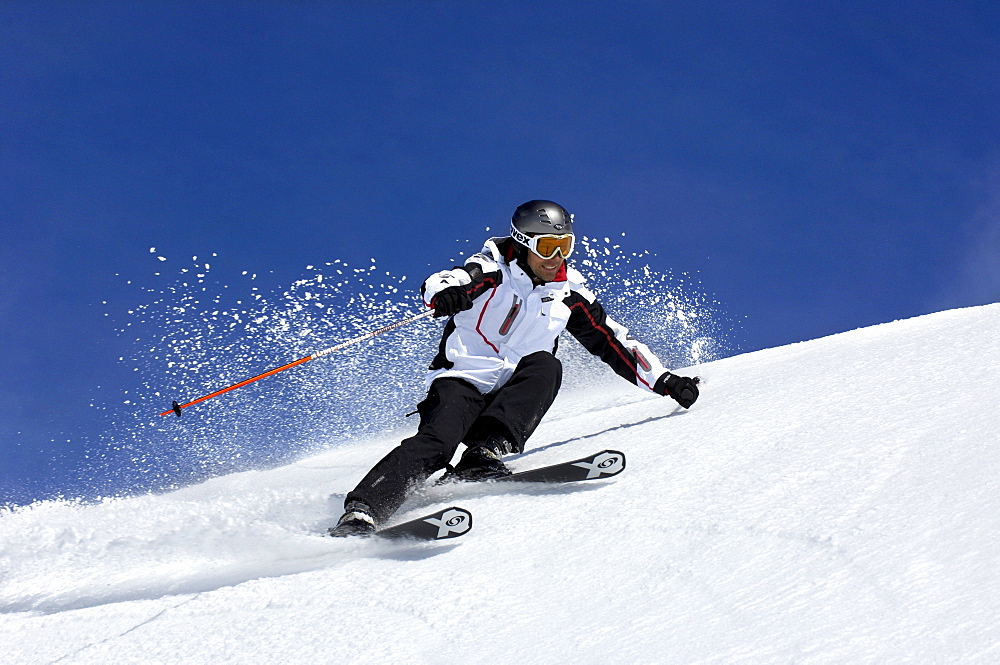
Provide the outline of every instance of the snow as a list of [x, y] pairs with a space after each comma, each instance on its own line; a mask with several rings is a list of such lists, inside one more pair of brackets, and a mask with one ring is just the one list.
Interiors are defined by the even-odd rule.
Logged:
[[103, 500], [99, 503], [45, 502], [0, 513], [0, 619], [4, 663], [328, 663], [777, 663], [1000, 662], [1000, 467], [996, 446], [1000, 381], [1000, 304], [920, 317], [709, 363], [688, 370], [704, 378], [702, 398], [689, 412], [610, 377], [591, 390], [566, 390], [534, 436], [527, 453], [510, 461], [515, 469], [543, 465], [607, 448], [625, 450], [629, 466], [616, 479], [560, 486], [482, 486], [425, 488], [405, 504], [400, 519], [454, 504], [475, 515], [473, 530], [458, 540], [426, 544], [321, 538], [318, 534], [338, 516], [343, 496], [400, 435], [343, 446], [278, 469], [237, 473], [165, 494]]

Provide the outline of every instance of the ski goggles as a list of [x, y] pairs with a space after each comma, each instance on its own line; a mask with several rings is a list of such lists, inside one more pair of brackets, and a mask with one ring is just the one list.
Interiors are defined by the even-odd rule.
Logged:
[[552, 259], [558, 252], [565, 260], [572, 254], [575, 243], [574, 234], [545, 234], [529, 236], [512, 227], [512, 237], [518, 242], [526, 246], [534, 253], [543, 259]]

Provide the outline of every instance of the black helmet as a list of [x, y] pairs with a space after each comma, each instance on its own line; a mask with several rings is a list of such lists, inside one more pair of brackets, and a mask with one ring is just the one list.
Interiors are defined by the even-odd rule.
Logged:
[[525, 235], [550, 234], [573, 234], [573, 216], [566, 211], [561, 205], [549, 200], [531, 200], [517, 207], [512, 217], [512, 234], [517, 240], [518, 232]]

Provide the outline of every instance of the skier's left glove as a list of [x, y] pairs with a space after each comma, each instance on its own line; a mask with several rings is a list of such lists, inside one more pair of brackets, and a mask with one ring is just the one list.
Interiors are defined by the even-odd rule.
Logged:
[[693, 378], [680, 376], [667, 372], [658, 379], [653, 389], [657, 394], [664, 395], [669, 395], [683, 407], [688, 408], [694, 404], [699, 395], [698, 385], [699, 381], [697, 377]]

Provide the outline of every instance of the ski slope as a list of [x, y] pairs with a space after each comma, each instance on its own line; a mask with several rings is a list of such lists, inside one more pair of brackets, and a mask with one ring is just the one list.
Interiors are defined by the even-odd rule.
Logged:
[[533, 438], [527, 453], [510, 461], [515, 469], [541, 465], [610, 448], [627, 452], [628, 469], [612, 480], [562, 486], [473, 486], [424, 489], [409, 500], [399, 518], [453, 503], [475, 515], [473, 531], [458, 540], [427, 544], [331, 539], [318, 536], [339, 514], [343, 495], [405, 431], [330, 451], [283, 468], [230, 475], [170, 493], [83, 504], [50, 501], [0, 514], [0, 621], [4, 663], [895, 663], [1000, 663], [1000, 468], [997, 427], [1000, 417], [1000, 304], [940, 313], [722, 360], [690, 370], [704, 377], [702, 399], [688, 412], [604, 374], [594, 389], [564, 392]]

